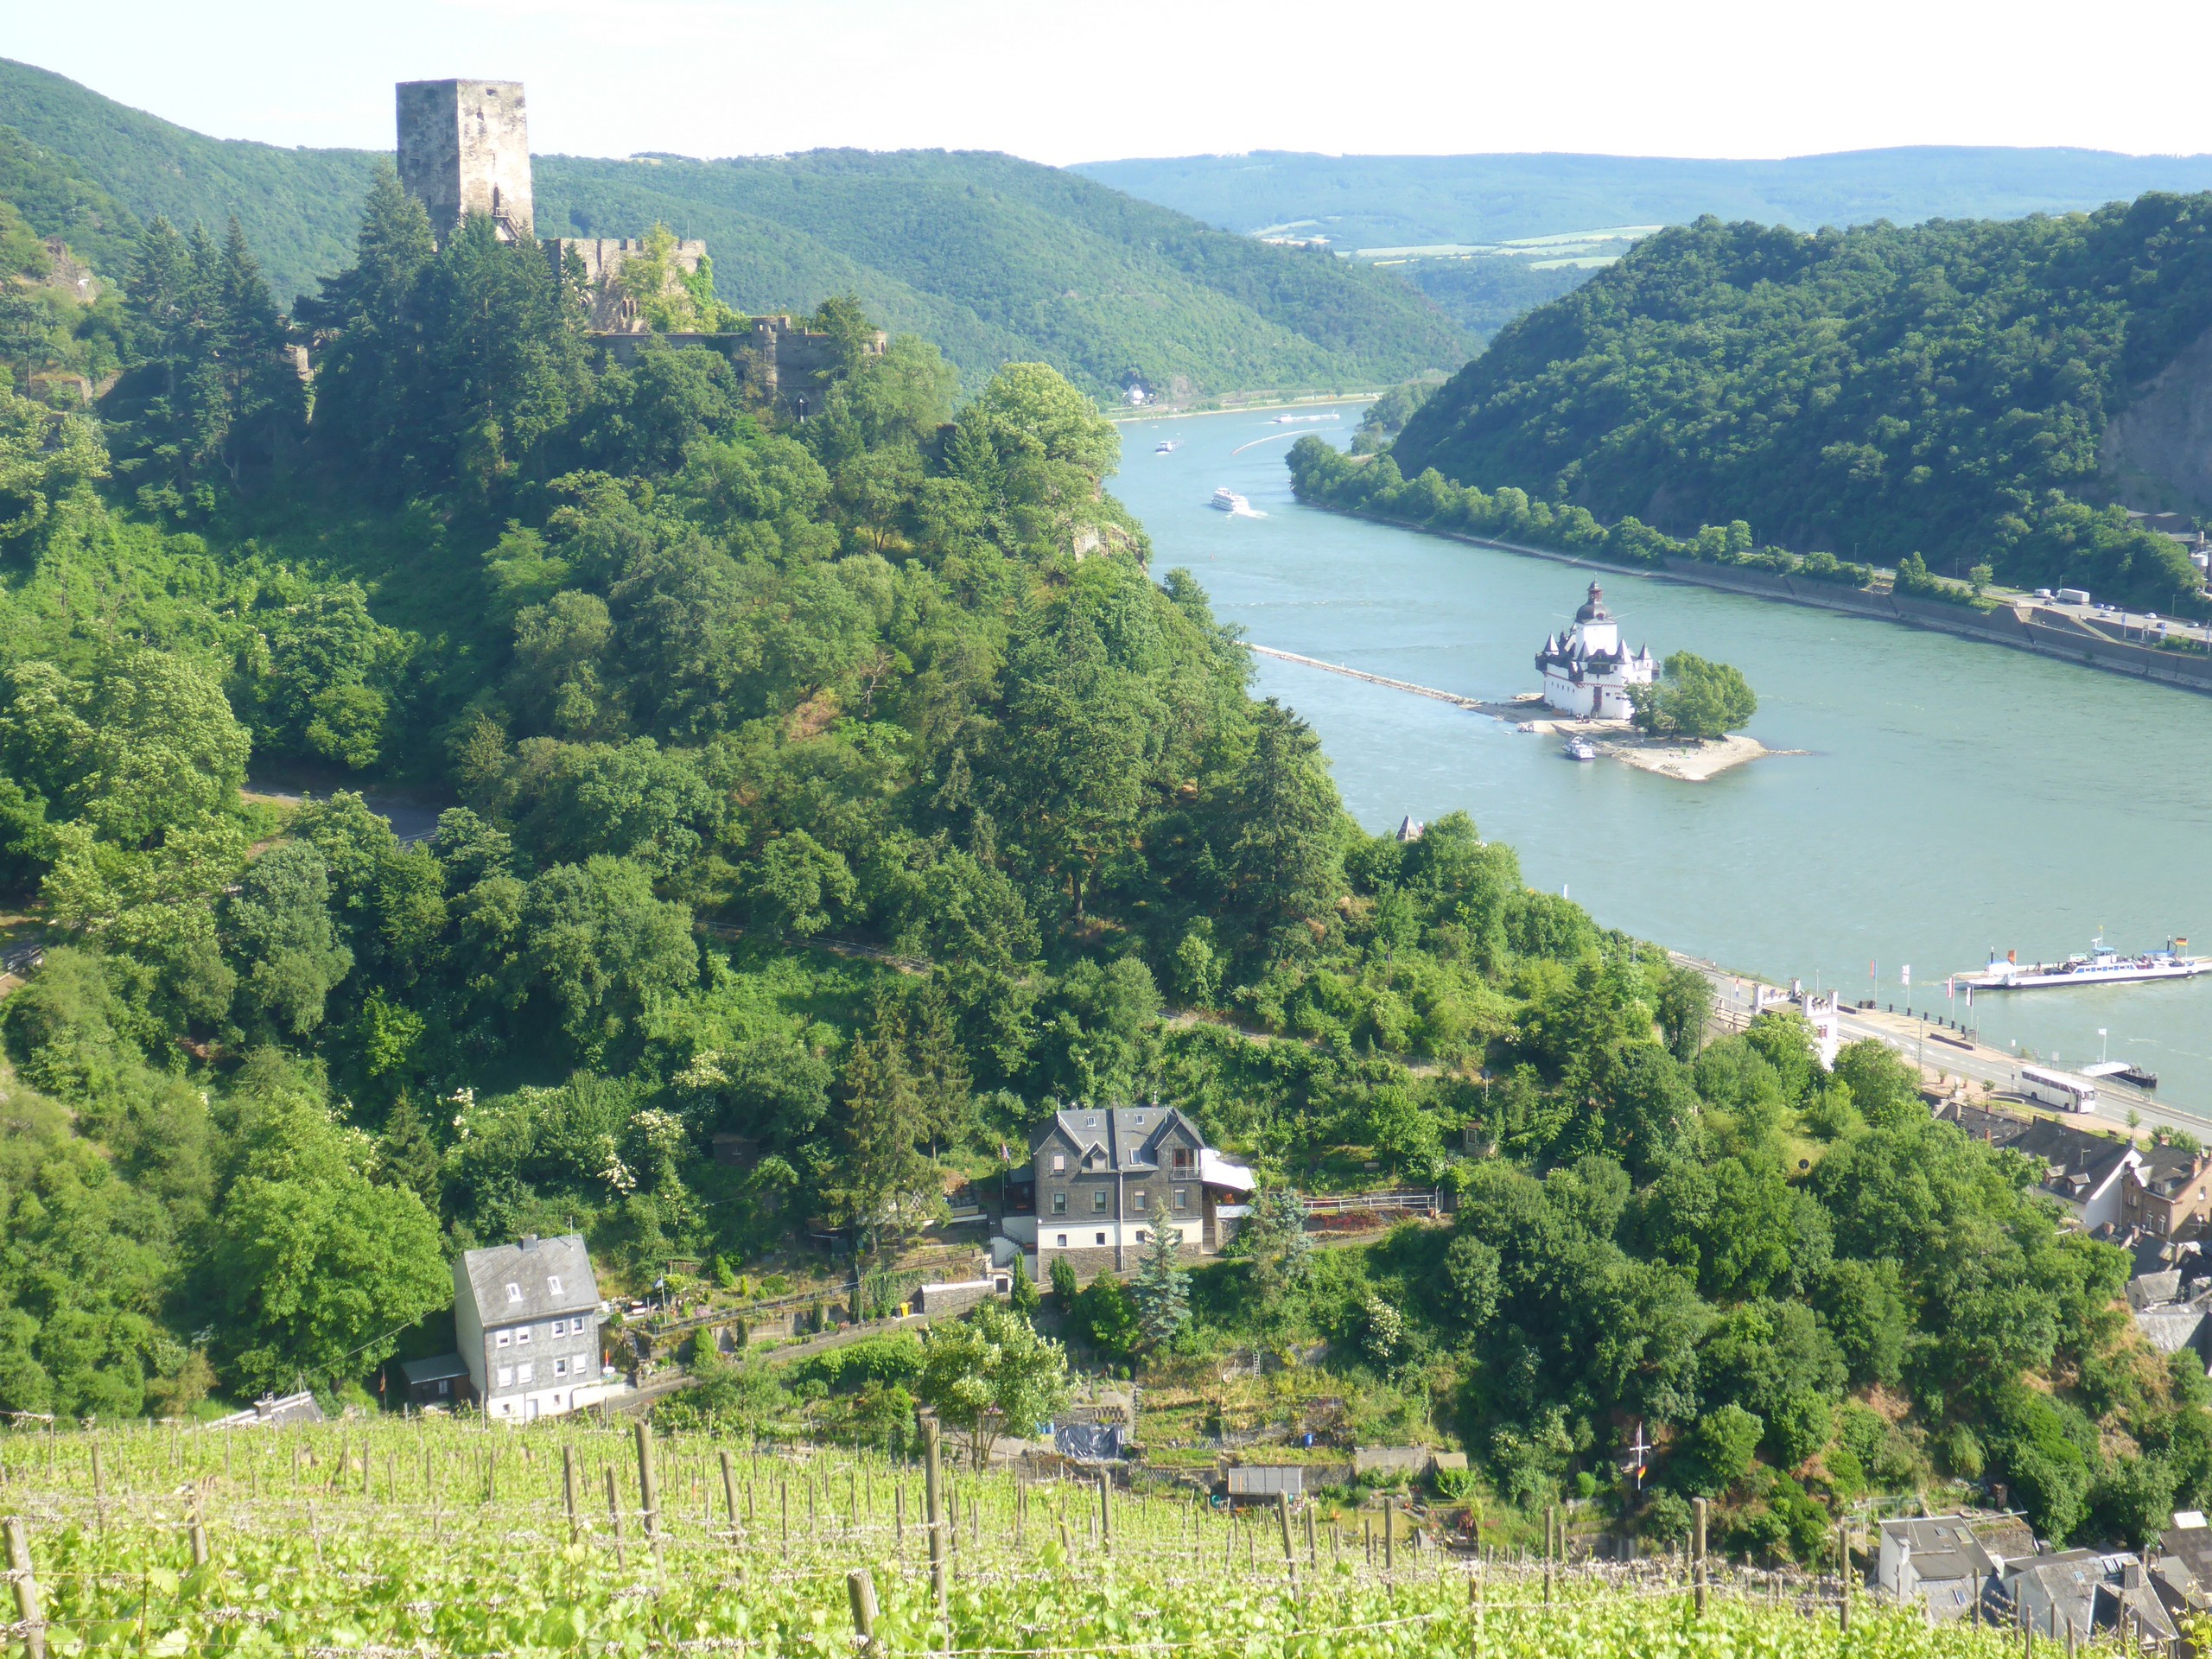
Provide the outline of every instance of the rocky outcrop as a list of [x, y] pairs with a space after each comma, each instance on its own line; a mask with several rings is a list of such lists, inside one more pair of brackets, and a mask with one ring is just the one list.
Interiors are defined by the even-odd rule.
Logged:
[[2212, 514], [2212, 331], [2209, 331], [2183, 349], [2171, 364], [2141, 388], [2126, 408], [2108, 420], [2100, 448], [2101, 479], [2106, 489], [2124, 505], [2147, 510], [2167, 508]]

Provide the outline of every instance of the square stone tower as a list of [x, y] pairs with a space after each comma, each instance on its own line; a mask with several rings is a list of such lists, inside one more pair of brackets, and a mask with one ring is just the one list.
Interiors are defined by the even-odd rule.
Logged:
[[533, 205], [524, 89], [521, 83], [470, 79], [447, 79], [397, 84], [397, 172], [403, 188], [424, 204], [433, 231], [442, 242], [467, 213], [490, 216], [504, 239], [521, 241], [532, 234]]

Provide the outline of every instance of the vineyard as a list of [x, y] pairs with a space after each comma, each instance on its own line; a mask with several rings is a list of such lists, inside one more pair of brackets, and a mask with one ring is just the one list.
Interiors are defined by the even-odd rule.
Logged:
[[1121, 1655], [1269, 1656], [1734, 1655], [1947, 1659], [2012, 1651], [1998, 1632], [1925, 1624], [1863, 1603], [1841, 1619], [1837, 1580], [1742, 1573], [1715, 1575], [1704, 1615], [1676, 1562], [1575, 1565], [1472, 1560], [1439, 1549], [1395, 1514], [1365, 1513], [1357, 1529], [1285, 1507], [1225, 1513], [1197, 1498], [1111, 1492], [1094, 1477], [1036, 1480], [942, 1465], [861, 1452], [782, 1452], [573, 1421], [494, 1432], [447, 1421], [195, 1433], [162, 1427], [0, 1436], [0, 1491], [16, 1615], [0, 1645], [3, 1655], [538, 1656], [670, 1654], [1044, 1656]]

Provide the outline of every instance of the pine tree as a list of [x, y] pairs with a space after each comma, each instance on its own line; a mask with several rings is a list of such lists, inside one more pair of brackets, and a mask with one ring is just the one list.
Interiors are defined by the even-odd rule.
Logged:
[[1179, 1230], [1176, 1226], [1154, 1224], [1150, 1230], [1147, 1247], [1131, 1287], [1131, 1295], [1137, 1306], [1139, 1325], [1146, 1348], [1155, 1351], [1171, 1345], [1187, 1326], [1190, 1318], [1188, 1281], [1179, 1256]]
[[855, 1039], [842, 1079], [845, 1106], [843, 1154], [838, 1177], [837, 1209], [864, 1241], [864, 1253], [873, 1250], [874, 1236], [887, 1221], [899, 1224], [916, 1217], [934, 1194], [937, 1171], [917, 1148], [924, 1128], [921, 1098], [906, 1065], [905, 1027], [894, 1009], [880, 1007], [869, 1031]]
[[357, 234], [354, 264], [321, 283], [321, 296], [300, 300], [297, 319], [317, 337], [314, 432], [318, 448], [370, 477], [396, 485], [404, 474], [422, 416], [415, 399], [421, 347], [416, 289], [437, 251], [423, 204], [404, 193], [389, 165], [379, 165]]
[[953, 1027], [943, 988], [932, 982], [916, 999], [920, 1027], [914, 1042], [915, 1070], [925, 1132], [934, 1158], [943, 1142], [957, 1138], [974, 1109], [973, 1080]]
[[243, 465], [274, 461], [300, 429], [306, 414], [305, 390], [289, 355], [289, 331], [236, 219], [232, 218], [213, 288], [213, 351], [225, 414], [224, 440], [217, 454], [236, 485]]

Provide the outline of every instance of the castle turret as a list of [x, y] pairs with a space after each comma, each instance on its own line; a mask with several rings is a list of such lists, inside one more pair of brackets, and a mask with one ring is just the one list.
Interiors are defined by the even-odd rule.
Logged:
[[399, 83], [396, 89], [398, 178], [404, 188], [423, 204], [435, 235], [442, 243], [467, 214], [490, 217], [503, 240], [523, 241], [532, 233], [534, 210], [524, 88], [519, 82], [448, 79]]

